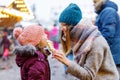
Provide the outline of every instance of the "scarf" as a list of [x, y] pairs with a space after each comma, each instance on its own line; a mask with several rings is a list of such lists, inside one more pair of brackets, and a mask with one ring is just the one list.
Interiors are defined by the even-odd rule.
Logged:
[[82, 26], [78, 25], [76, 26], [71, 30], [70, 35], [72, 41], [76, 43], [72, 46], [72, 50], [75, 56], [75, 60], [78, 64], [82, 66], [84, 64], [85, 56], [88, 54], [92, 47], [92, 42], [93, 44], [94, 39], [100, 35], [100, 32], [99, 32], [97, 27], [95, 26], [90, 27], [88, 26]]

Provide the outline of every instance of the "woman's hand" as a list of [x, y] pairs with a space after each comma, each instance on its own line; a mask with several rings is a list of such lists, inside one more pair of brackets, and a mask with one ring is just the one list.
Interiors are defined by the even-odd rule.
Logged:
[[59, 61], [67, 66], [68, 66], [70, 65], [70, 61], [65, 55], [62, 51], [58, 50], [54, 50], [53, 52], [52, 50], [52, 57], [57, 59]]

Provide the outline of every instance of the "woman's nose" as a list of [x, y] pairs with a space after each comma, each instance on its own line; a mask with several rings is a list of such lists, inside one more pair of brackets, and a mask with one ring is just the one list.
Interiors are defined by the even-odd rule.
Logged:
[[62, 31], [66, 31], [66, 27], [62, 27], [61, 29]]

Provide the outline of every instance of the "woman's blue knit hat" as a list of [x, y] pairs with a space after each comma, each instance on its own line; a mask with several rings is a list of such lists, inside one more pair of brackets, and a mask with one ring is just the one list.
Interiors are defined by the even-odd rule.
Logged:
[[71, 25], [76, 26], [74, 25], [78, 24], [82, 17], [82, 14], [80, 8], [78, 7], [79, 6], [73, 3], [72, 3], [67, 6], [69, 7], [66, 7], [60, 15], [59, 18], [59, 22], [62, 22], [68, 24], [66, 25]]

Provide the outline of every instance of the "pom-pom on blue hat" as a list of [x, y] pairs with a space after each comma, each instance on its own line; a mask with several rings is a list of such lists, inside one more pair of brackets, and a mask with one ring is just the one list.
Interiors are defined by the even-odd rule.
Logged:
[[66, 7], [60, 15], [59, 18], [59, 22], [62, 23], [62, 22], [67, 24], [68, 25], [73, 25], [74, 26], [78, 24], [82, 17], [82, 13], [79, 7], [77, 7], [79, 6], [73, 3], [72, 3], [67, 6], [69, 7]]

